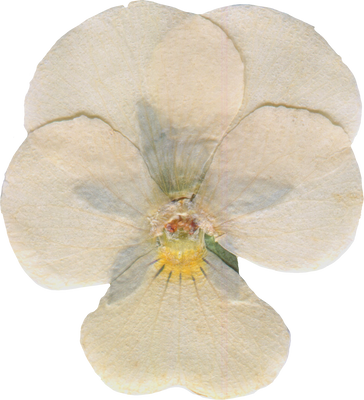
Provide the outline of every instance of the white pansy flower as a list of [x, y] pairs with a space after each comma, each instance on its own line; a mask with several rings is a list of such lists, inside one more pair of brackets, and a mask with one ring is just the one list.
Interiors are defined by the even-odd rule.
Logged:
[[81, 341], [88, 360], [107, 385], [124, 393], [149, 393], [179, 384], [197, 393], [216, 399], [246, 395], [272, 382], [288, 357], [289, 333], [279, 314], [255, 296], [234, 270], [235, 263], [214, 248], [213, 239], [231, 253], [267, 267], [284, 271], [306, 271], [324, 267], [341, 255], [353, 241], [362, 203], [360, 174], [350, 146], [360, 122], [360, 100], [354, 78], [346, 66], [311, 26], [273, 10], [251, 6], [229, 7], [198, 16], [148, 2], [134, 2], [127, 8], [117, 7], [91, 18], [61, 38], [39, 65], [27, 95], [25, 122], [29, 135], [12, 160], [3, 186], [2, 209], [12, 246], [26, 272], [40, 285], [56, 289], [111, 283], [97, 310], [84, 320]]

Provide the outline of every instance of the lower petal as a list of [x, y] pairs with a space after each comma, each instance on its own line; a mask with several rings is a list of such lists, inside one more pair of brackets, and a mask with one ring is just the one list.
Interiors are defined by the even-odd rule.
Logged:
[[135, 394], [151, 393], [176, 385], [181, 385], [199, 394], [213, 398], [229, 398], [248, 394], [272, 382], [286, 361], [290, 339], [289, 333], [281, 318], [272, 308], [255, 296], [238, 274], [226, 265], [212, 253], [208, 252], [207, 256], [198, 263], [182, 269], [166, 264], [162, 265], [155, 254], [150, 253], [137, 261], [134, 265], [116, 279], [101, 302], [98, 309], [87, 317], [82, 328], [81, 341], [88, 360], [107, 385], [120, 392]]

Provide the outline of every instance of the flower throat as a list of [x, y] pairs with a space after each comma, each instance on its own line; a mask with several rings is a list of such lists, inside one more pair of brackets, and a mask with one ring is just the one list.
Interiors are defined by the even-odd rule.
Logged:
[[159, 274], [168, 275], [168, 279], [173, 281], [185, 279], [190, 279], [195, 280], [203, 277], [203, 266], [205, 262], [203, 259], [206, 254], [206, 249], [203, 230], [199, 228], [198, 224], [191, 216], [185, 215], [179, 215], [165, 224], [163, 234], [158, 237], [159, 246], [158, 251], [159, 261], [155, 264]]

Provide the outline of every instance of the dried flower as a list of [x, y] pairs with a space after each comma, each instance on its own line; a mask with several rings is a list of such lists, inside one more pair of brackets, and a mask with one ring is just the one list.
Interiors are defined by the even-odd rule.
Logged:
[[229, 7], [198, 16], [144, 1], [131, 3], [128, 8], [116, 7], [86, 21], [59, 40], [38, 67], [27, 96], [25, 122], [29, 135], [11, 162], [3, 188], [2, 208], [12, 246], [26, 272], [39, 284], [56, 289], [111, 283], [97, 310], [87, 317], [82, 328], [82, 345], [93, 368], [110, 387], [125, 393], [149, 393], [178, 384], [215, 399], [246, 395], [268, 384], [276, 377], [288, 355], [289, 333], [279, 314], [255, 296], [235, 271], [234, 255], [243, 257], [263, 266], [284, 271], [314, 270], [330, 264], [348, 248], [354, 237], [362, 205], [360, 174], [350, 146], [360, 123], [360, 100], [355, 81], [347, 67], [312, 27], [277, 11], [251, 6]]

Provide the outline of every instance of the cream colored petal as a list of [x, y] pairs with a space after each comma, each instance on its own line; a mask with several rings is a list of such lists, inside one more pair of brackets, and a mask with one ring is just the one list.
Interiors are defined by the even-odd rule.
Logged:
[[242, 101], [243, 94], [244, 70], [242, 60], [232, 42], [220, 28], [203, 18], [196, 16], [186, 20], [167, 34], [162, 42], [156, 46], [148, 71], [148, 88], [149, 94], [146, 99], [149, 104], [139, 103], [142, 128], [142, 151], [150, 167], [152, 175], [169, 194], [184, 195], [184, 189], [192, 193], [198, 186], [202, 171], [216, 145], [237, 113]]
[[355, 158], [350, 147], [350, 141], [343, 130], [321, 115], [303, 110], [290, 109], [283, 107], [262, 107], [243, 120], [223, 141], [216, 154], [196, 200], [199, 206], [216, 218], [215, 224], [220, 236], [219, 243], [229, 251], [264, 266], [285, 271], [301, 271], [319, 268], [330, 264], [346, 250], [353, 240], [360, 215], [362, 202], [361, 178]]
[[282, 105], [319, 111], [330, 119], [333, 123], [341, 126], [352, 140], [359, 127], [361, 112], [361, 104], [358, 89], [353, 75], [340, 58], [320, 35], [316, 33], [313, 27], [286, 14], [271, 9], [247, 5], [238, 6], [226, 7], [210, 12], [204, 15], [222, 28], [233, 41], [241, 55], [245, 66], [245, 87], [243, 107], [240, 114], [240, 118], [248, 114], [261, 105]]
[[238, 111], [242, 101], [243, 91], [243, 66], [239, 53], [223, 31], [205, 18], [168, 7], [148, 2], [134, 2], [128, 8], [118, 7], [111, 9], [88, 20], [68, 33], [57, 42], [38, 67], [26, 98], [26, 128], [30, 131], [51, 121], [74, 117], [81, 114], [100, 118], [140, 147], [153, 177], [164, 191], [172, 197], [178, 197], [194, 191], [199, 182], [202, 171], [217, 143]]
[[[284, 364], [287, 357], [290, 339], [288, 330], [279, 315], [265, 303], [256, 297], [237, 273], [210, 252], [199, 264], [179, 270], [178, 266], [160, 265], [151, 254], [139, 260], [113, 283], [96, 311], [88, 315], [82, 327], [81, 342], [88, 359], [105, 383], [115, 390], [132, 394], [152, 393], [175, 385], [181, 385], [199, 394], [213, 398], [227, 398], [245, 395], [267, 385], [273, 381]], [[132, 282], [135, 290], [125, 292]]]
[[136, 116], [136, 104], [145, 94], [145, 76], [153, 51], [169, 30], [183, 22], [190, 14], [168, 7], [148, 2], [133, 2], [126, 8], [121, 6], [110, 9], [89, 19], [63, 36], [52, 48], [38, 66], [25, 101], [25, 123], [27, 131], [32, 131], [49, 122], [84, 115], [97, 117], [107, 122], [112, 128], [121, 132], [137, 144], [139, 140], [140, 130]]
[[[31, 133], [15, 155], [7, 172], [2, 195], [2, 208], [11, 244], [21, 264], [29, 275], [39, 284], [53, 288], [64, 288], [110, 282], [113, 267], [117, 269], [120, 254], [130, 262], [149, 251], [149, 223], [146, 216], [155, 212], [165, 197], [150, 176], [138, 150], [126, 139], [100, 120], [81, 117], [69, 121], [52, 123]], [[139, 249], [134, 253], [129, 247], [137, 244]]]

